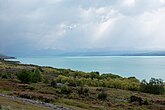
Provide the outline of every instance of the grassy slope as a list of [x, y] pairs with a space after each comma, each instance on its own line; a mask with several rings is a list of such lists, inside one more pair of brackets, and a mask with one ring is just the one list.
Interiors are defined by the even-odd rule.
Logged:
[[[153, 100], [154, 101], [160, 100], [165, 101], [165, 96], [163, 95], [155, 95], [129, 91], [125, 90], [109, 88], [106, 88], [106, 93], [108, 93], [108, 95], [107, 100], [103, 101], [97, 99], [97, 95], [100, 93], [99, 89], [101, 88], [99, 87], [88, 87], [89, 89], [89, 95], [87, 96], [80, 96], [77, 92], [77, 88], [75, 87], [70, 88], [74, 91], [70, 94], [62, 94], [59, 92], [59, 88], [55, 88], [51, 87], [46, 84], [42, 83], [30, 84], [24, 87], [25, 86], [20, 86], [21, 82], [14, 80], [9, 80], [1, 79], [0, 82], [0, 93], [19, 96], [25, 94], [31, 96], [35, 99], [39, 97], [41, 97], [44, 99], [52, 99], [55, 104], [61, 105], [72, 108], [76, 110], [129, 110], [127, 109], [134, 110], [165, 110], [165, 105], [154, 103], [149, 103], [151, 104], [146, 106], [144, 105], [140, 106], [136, 103], [131, 103], [129, 102], [129, 98], [133, 95], [135, 95], [144, 98], [142, 99], [146, 99], [149, 101]], [[33, 69], [37, 67], [30, 65], [26, 65], [0, 64], [0, 72], [7, 71], [10, 73], [14, 71], [16, 72], [21, 70], [22, 69]], [[0, 97], [0, 104], [6, 106], [10, 105], [12, 108], [23, 107], [28, 110], [32, 110], [30, 108], [26, 108], [26, 105], [22, 103], [16, 101], [12, 101], [11, 99]], [[45, 70], [50, 71], [45, 75], [53, 77], [54, 76], [53, 71], [57, 71], [55, 69], [51, 68], [46, 68], [44, 67]], [[37, 109], [39, 107], [31, 105], [31, 107], [33, 107]], [[47, 108], [42, 108], [45, 109]], [[43, 109], [38, 109], [41, 110]]]
[[4, 97], [0, 96], [0, 103], [1, 107], [0, 110], [2, 109], [3, 110], [9, 110], [7, 109], [12, 110], [50, 110], [50, 109], [45, 107], [34, 105], [27, 103], [16, 100], [10, 99], [12, 98]]

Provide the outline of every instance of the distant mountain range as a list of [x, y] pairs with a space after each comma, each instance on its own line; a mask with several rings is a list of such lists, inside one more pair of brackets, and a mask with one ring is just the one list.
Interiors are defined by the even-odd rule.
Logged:
[[[74, 50], [57, 50], [49, 49], [45, 49], [43, 50], [39, 50], [24, 54], [14, 54], [14, 56], [165, 56], [165, 51], [144, 50], [98, 50], [100, 49], [96, 50], [93, 49], [89, 50], [91, 49], [84, 50], [86, 49]], [[15, 58], [16, 57], [11, 57], [1, 54], [0, 53], [0, 58], [11, 59]]]
[[43, 50], [38, 50], [22, 56], [165, 56], [165, 51], [144, 50], [98, 50], [100, 49], [96, 50], [93, 49], [89, 50], [91, 49], [84, 50], [86, 49], [74, 50], [56, 50], [50, 49], [47, 49]]
[[0, 59], [15, 59], [15, 57], [5, 56], [7, 55], [0, 54]]
[[165, 51], [152, 51], [150, 52], [146, 52], [136, 53], [128, 54], [130, 53], [126, 54], [122, 54], [122, 56], [165, 56]]

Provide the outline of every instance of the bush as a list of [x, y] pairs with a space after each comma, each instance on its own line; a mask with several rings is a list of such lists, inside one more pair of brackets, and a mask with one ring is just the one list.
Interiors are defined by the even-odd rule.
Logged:
[[40, 70], [38, 68], [35, 70], [34, 71], [31, 75], [31, 82], [35, 83], [40, 82], [43, 80], [43, 77]]
[[22, 71], [21, 72], [17, 74], [17, 78], [23, 83], [29, 83], [31, 80], [31, 72], [29, 71], [24, 70]]
[[28, 83], [32, 82], [33, 83], [41, 82], [43, 79], [43, 77], [39, 69], [38, 69], [34, 70], [34, 72], [25, 70], [24, 70], [17, 74], [17, 78], [23, 83]]
[[103, 74], [99, 77], [101, 77], [101, 79], [113, 78], [111, 79], [122, 78], [121, 76], [109, 73], [110, 74]]
[[56, 81], [52, 81], [51, 84], [51, 86], [56, 88], [57, 86], [57, 82]]
[[100, 94], [98, 94], [98, 99], [102, 100], [106, 100], [107, 98], [107, 94], [104, 89], [102, 89]]
[[140, 87], [140, 91], [142, 92], [154, 94], [164, 94], [165, 89], [164, 88], [164, 84], [162, 79], [159, 79], [151, 78], [149, 82], [149, 84], [146, 80], [142, 80]]
[[142, 106], [142, 101], [143, 101], [141, 97], [133, 96], [130, 97], [130, 102], [138, 102], [140, 106], [141, 104]]
[[71, 93], [71, 89], [66, 85], [65, 85], [61, 87], [61, 93], [63, 94], [67, 94]]
[[147, 99], [146, 98], [143, 104], [145, 105], [149, 105], [149, 103]]
[[1, 79], [8, 79], [8, 78], [7, 74], [3, 74], [1, 77], [3, 78]]

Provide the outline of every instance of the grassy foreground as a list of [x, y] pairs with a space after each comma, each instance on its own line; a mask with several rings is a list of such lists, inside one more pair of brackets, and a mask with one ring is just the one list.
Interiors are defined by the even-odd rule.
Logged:
[[20, 101], [11, 99], [11, 98], [0, 96], [0, 110], [50, 110], [50, 109], [45, 107], [34, 105]]
[[[44, 102], [59, 105], [70, 108], [76, 110], [165, 110], [165, 95], [157, 95], [145, 93], [140, 92], [139, 89], [140, 85], [140, 81], [134, 77], [124, 78], [120, 76], [111, 74], [106, 75], [106, 74], [101, 75], [97, 72], [85, 73], [85, 72], [69, 70], [70, 69], [60, 69], [49, 67], [42, 67], [34, 65], [12, 64], [0, 63], [0, 93], [23, 98], [35, 100], [39, 100]], [[8, 110], [48, 110], [49, 108], [39, 106], [25, 103], [5, 97], [0, 97], [0, 102], [1, 108], [4, 108]]]

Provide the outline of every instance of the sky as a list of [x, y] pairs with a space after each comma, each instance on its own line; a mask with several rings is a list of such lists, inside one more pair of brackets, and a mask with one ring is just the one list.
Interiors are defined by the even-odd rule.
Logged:
[[88, 49], [127, 50], [148, 50], [152, 49], [159, 50], [165, 50], [165, 0], [0, 0], [0, 53], [18, 54], [27, 53], [33, 51], [49, 49], [60, 50], [71, 50]]

